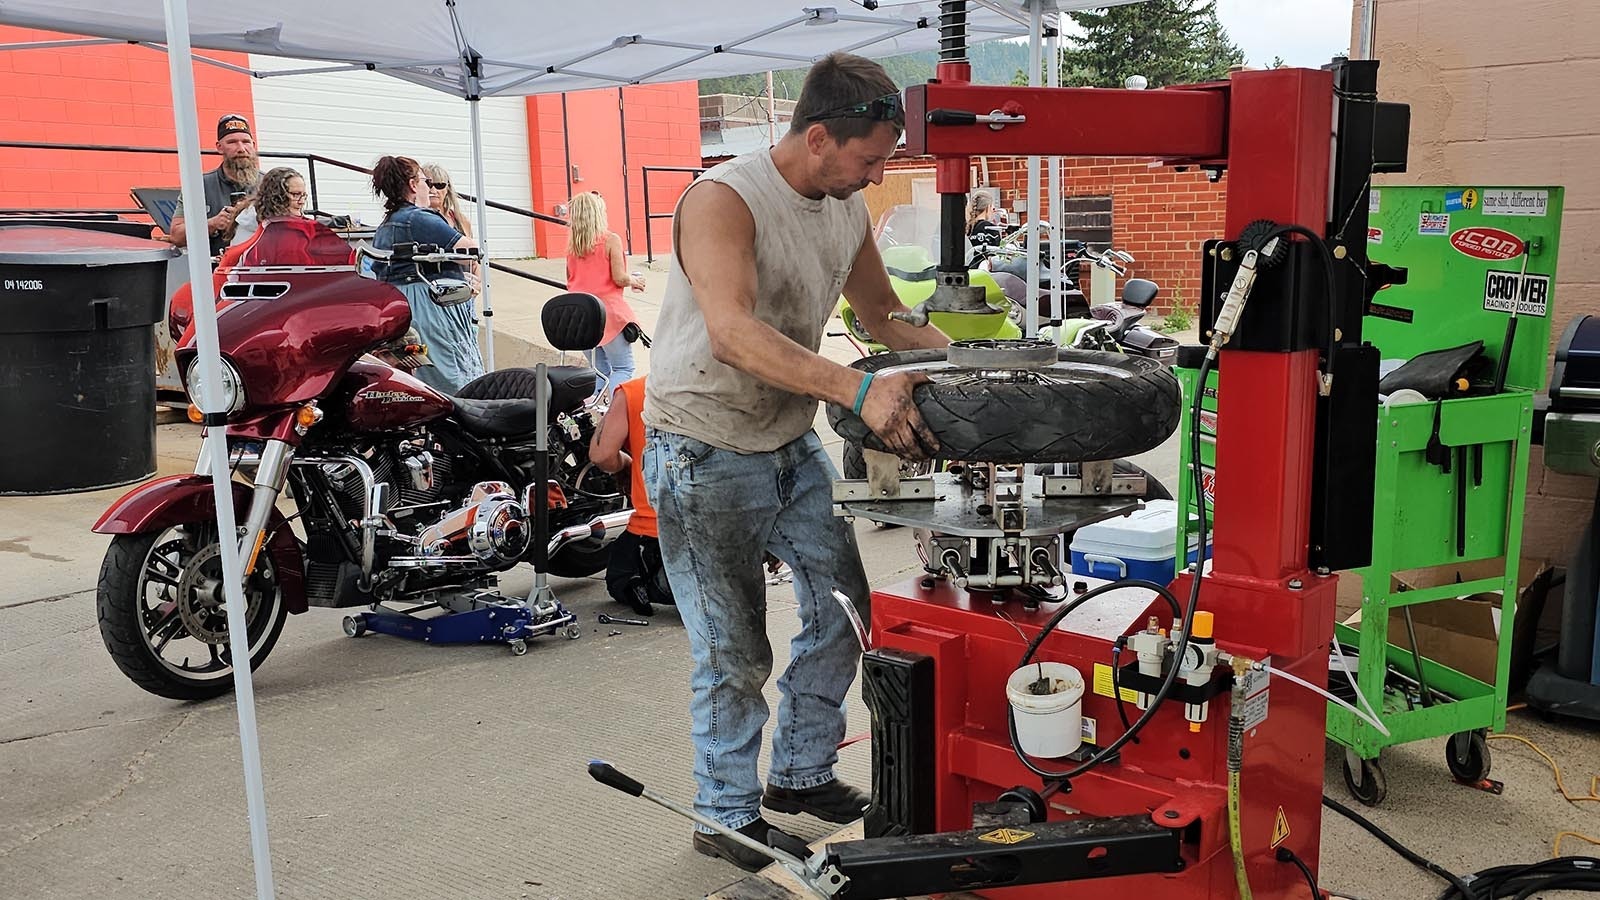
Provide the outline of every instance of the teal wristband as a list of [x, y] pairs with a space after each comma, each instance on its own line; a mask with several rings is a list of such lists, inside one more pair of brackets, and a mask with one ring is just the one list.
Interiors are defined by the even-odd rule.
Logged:
[[862, 408], [868, 393], [869, 387], [874, 377], [874, 373], [867, 372], [860, 384], [852, 409], [853, 413], [858, 416], [861, 414]]

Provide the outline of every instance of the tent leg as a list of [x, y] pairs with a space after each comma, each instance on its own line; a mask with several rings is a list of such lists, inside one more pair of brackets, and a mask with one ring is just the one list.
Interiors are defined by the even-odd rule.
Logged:
[[[243, 595], [239, 547], [237, 543], [230, 470], [226, 440], [216, 439], [204, 442], [210, 456], [229, 635], [244, 636], [242, 651], [234, 660], [233, 674], [257, 900], [273, 900], [276, 896], [272, 872], [252, 673], [249, 661], [247, 611]], [[201, 161], [196, 124], [198, 120], [187, 0], [165, 0], [168, 57], [184, 207], [191, 211], [207, 209], [202, 186]], [[199, 407], [208, 414], [224, 409], [220, 393], [221, 367], [207, 229], [198, 226], [187, 230], [190, 276], [193, 292], [194, 324], [201, 378]]]
[[[1052, 305], [1054, 317], [1063, 317], [1062, 296], [1065, 288], [1064, 231], [1064, 209], [1062, 156], [1050, 156], [1048, 160], [1048, 186], [1050, 198], [1051, 246], [1051, 269], [1049, 275], [1055, 301]], [[1054, 23], [1056, 28], [1048, 43], [1047, 85], [1054, 88], [1060, 88], [1060, 37], [1062, 14], [1057, 14]], [[1052, 336], [1058, 336], [1060, 332], [1058, 328], [1052, 331]]]
[[485, 366], [488, 371], [494, 371], [494, 338], [493, 311], [490, 294], [490, 274], [487, 227], [487, 205], [481, 124], [480, 99], [469, 99], [470, 123], [476, 204], [476, 220], [477, 238], [482, 260], [480, 266], [482, 313], [485, 329]]
[[[1039, 328], [1040, 241], [1044, 238], [1039, 226], [1044, 219], [1041, 201], [1040, 156], [1028, 156], [1028, 224], [1026, 313], [1024, 337], [1036, 338]], [[1029, 3], [1031, 17], [1029, 55], [1029, 86], [1038, 86], [1042, 64], [1042, 2]]]

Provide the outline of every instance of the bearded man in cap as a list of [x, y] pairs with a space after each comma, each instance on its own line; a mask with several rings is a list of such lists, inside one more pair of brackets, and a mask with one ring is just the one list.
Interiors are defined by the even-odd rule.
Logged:
[[[220, 165], [202, 178], [207, 208], [206, 224], [210, 242], [210, 253], [214, 258], [230, 245], [248, 236], [256, 228], [253, 216], [240, 217], [251, 205], [255, 189], [260, 180], [259, 160], [249, 121], [241, 115], [229, 114], [218, 119], [216, 149], [222, 158]], [[181, 201], [173, 216], [170, 240], [181, 247], [186, 243], [186, 229]]]

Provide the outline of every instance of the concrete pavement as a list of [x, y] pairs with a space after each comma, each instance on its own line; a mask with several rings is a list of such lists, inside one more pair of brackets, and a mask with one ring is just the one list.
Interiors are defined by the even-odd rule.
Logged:
[[[378, 636], [349, 640], [339, 632], [339, 611], [316, 610], [292, 619], [256, 679], [274, 862], [280, 897], [322, 900], [473, 898], [686, 898], [703, 896], [741, 874], [689, 850], [689, 824], [651, 805], [597, 786], [582, 771], [588, 758], [607, 757], [663, 794], [687, 800], [692, 794], [687, 726], [688, 646], [672, 612], [659, 613], [649, 628], [597, 625], [595, 613], [616, 610], [598, 579], [554, 580], [557, 594], [579, 613], [585, 633], [579, 641], [543, 638], [520, 660], [499, 647], [431, 647]], [[42, 498], [0, 498], [0, 899], [202, 900], [253, 896], [236, 725], [232, 703], [179, 704], [146, 694], [124, 679], [105, 653], [95, 621], [94, 586], [106, 541], [86, 529], [121, 490]], [[1544, 762], [1520, 745], [1496, 742], [1494, 776], [1507, 782], [1501, 797], [1452, 784], [1444, 772], [1442, 743], [1432, 741], [1386, 752], [1390, 800], [1371, 817], [1413, 848], [1455, 872], [1545, 858], [1557, 830], [1600, 834], [1597, 812], [1561, 801]], [[1366, 900], [1433, 897], [1443, 886], [1331, 815], [1325, 823], [1321, 884]], [[552, 293], [497, 274], [494, 284], [500, 364], [541, 358], [538, 303]], [[1598, 760], [1594, 732], [1514, 715], [1511, 729], [1532, 738], [1565, 766], [1568, 786], [1585, 785]], [[919, 567], [906, 532], [857, 522], [864, 560], [873, 585], [907, 577]], [[779, 667], [797, 627], [791, 589], [769, 587], [769, 626]], [[193, 428], [174, 424], [160, 428], [161, 471], [187, 470], [197, 447]], [[868, 746], [861, 742], [842, 751], [840, 774], [858, 784], [868, 780]], [[631, 297], [647, 331], [654, 325], [664, 273], [656, 270], [646, 294]], [[1176, 476], [1175, 443], [1142, 458], [1165, 481]], [[826, 832], [815, 820], [778, 816], [775, 820], [808, 839]], [[1329, 794], [1344, 799], [1336, 754], [1329, 757]], [[524, 568], [503, 580], [507, 591], [526, 591], [532, 580]], [[847, 343], [830, 338], [826, 352], [840, 361], [855, 357]], [[866, 730], [866, 712], [852, 696], [851, 733]], [[837, 459], [838, 439], [824, 435]]]

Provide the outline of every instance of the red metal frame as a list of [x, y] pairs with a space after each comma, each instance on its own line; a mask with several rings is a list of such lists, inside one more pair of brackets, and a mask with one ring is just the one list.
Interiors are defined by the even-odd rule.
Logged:
[[[940, 190], [965, 189], [968, 155], [1126, 155], [1203, 162], [1228, 168], [1227, 238], [1257, 218], [1299, 224], [1321, 234], [1328, 217], [1333, 81], [1328, 71], [1282, 69], [1238, 73], [1227, 83], [1154, 91], [996, 87], [961, 84], [953, 70], [935, 82], [907, 90], [907, 150], [939, 157]], [[1326, 647], [1333, 625], [1336, 580], [1306, 571], [1316, 391], [1316, 352], [1224, 352], [1222, 356], [1213, 573], [1204, 584], [1200, 607], [1213, 613], [1219, 646], [1250, 657], [1271, 656], [1275, 666], [1318, 684], [1326, 678]], [[976, 602], [944, 581], [927, 588], [914, 582], [873, 592], [873, 634], [878, 645], [930, 655], [935, 660], [936, 818], [940, 831], [971, 828], [971, 806], [1015, 785], [1042, 786], [1013, 756], [1006, 727], [1004, 682], [1022, 655], [1023, 641], [987, 600]], [[1121, 758], [1074, 781], [1072, 794], [1052, 798], [1053, 814], [1125, 815], [1147, 809], [1157, 822], [1185, 829], [1188, 869], [1176, 875], [1128, 877], [1093, 886], [1096, 892], [1122, 887], [1146, 898], [1236, 897], [1225, 815], [1228, 697], [1212, 701], [1209, 720], [1193, 732], [1176, 702], [1169, 702]], [[1319, 854], [1325, 700], [1298, 687], [1275, 682], [1267, 719], [1245, 738], [1242, 830], [1253, 893], [1264, 900], [1304, 899], [1307, 890], [1297, 870], [1274, 859], [1274, 829], [1281, 814], [1288, 827], [1287, 845], [1315, 871]], [[1037, 658], [1073, 663], [1091, 682], [1095, 664], [1110, 664], [1110, 641], [1060, 629], [1043, 643]], [[927, 125], [929, 109], [1022, 113], [1027, 122], [1003, 127]], [[1089, 694], [1083, 712], [1096, 720], [1102, 746], [1122, 730], [1111, 698]], [[1081, 897], [1085, 885], [1056, 884], [983, 892], [1005, 898]], [[1041, 626], [1050, 612], [1023, 613], [1010, 604], [1009, 612], [1024, 628]], [[1186, 577], [1171, 587], [1181, 600], [1189, 591]], [[1164, 601], [1147, 611], [1170, 620]], [[1143, 626], [1142, 615], [1131, 618], [1128, 631]]]

